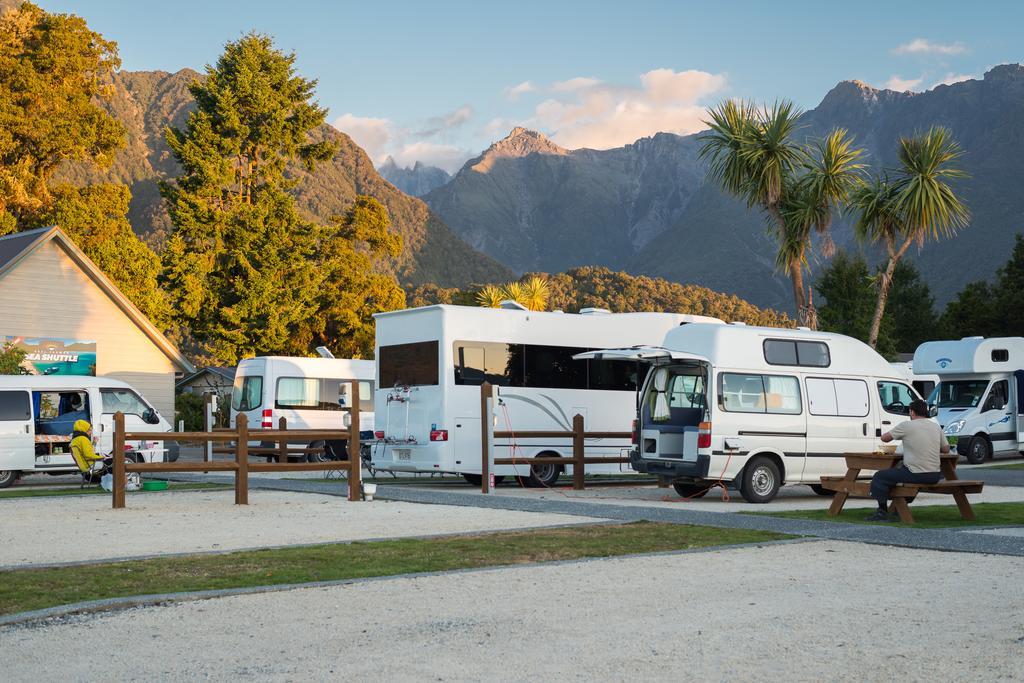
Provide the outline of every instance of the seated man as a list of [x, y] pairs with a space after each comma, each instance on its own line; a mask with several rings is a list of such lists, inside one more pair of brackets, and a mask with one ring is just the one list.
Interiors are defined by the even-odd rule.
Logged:
[[94, 470], [94, 466], [98, 463], [102, 463], [106, 467], [112, 462], [112, 458], [98, 454], [93, 450], [91, 435], [91, 424], [85, 420], [77, 420], [74, 424], [74, 429], [71, 448], [72, 455], [81, 472], [84, 479], [88, 482], [92, 482], [94, 475], [101, 472], [102, 468]]
[[878, 510], [868, 517], [868, 521], [896, 521], [888, 514], [888, 497], [892, 487], [900, 483], [935, 484], [942, 478], [940, 467], [940, 455], [950, 452], [950, 447], [939, 425], [928, 417], [928, 405], [922, 400], [914, 400], [909, 407], [910, 420], [904, 422], [882, 435], [881, 440], [887, 443], [897, 439], [903, 442], [903, 461], [900, 466], [876, 472], [871, 480], [870, 495], [878, 502]]

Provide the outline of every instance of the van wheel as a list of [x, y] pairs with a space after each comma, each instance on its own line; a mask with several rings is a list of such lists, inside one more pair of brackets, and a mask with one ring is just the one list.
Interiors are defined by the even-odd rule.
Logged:
[[[469, 484], [475, 487], [481, 487], [482, 483], [482, 475], [471, 474], [463, 473], [462, 476]], [[504, 475], [496, 475], [494, 478], [495, 486], [501, 483], [504, 479]]]
[[19, 472], [14, 470], [2, 470], [0, 473], [0, 489], [12, 486], [17, 479]]
[[980, 435], [972, 438], [970, 442], [965, 456], [968, 462], [972, 464], [979, 464], [983, 462], [991, 456], [991, 449], [986, 438]]
[[684, 498], [693, 499], [703, 498], [707, 493], [711, 486], [684, 482], [673, 482], [673, 487], [679, 496]]
[[314, 453], [308, 453], [305, 459], [309, 462], [327, 462], [342, 459], [338, 456], [339, 452], [344, 454], [348, 443], [344, 441], [315, 441], [309, 444], [308, 449], [318, 448], [323, 449], [322, 452]]
[[752, 459], [745, 468], [740, 480], [740, 493], [747, 502], [760, 504], [769, 502], [775, 498], [781, 485], [781, 475], [778, 467], [775, 462], [765, 456], [759, 456]]
[[810, 488], [812, 489], [814, 493], [820, 496], [831, 497], [835, 495], [836, 491], [829, 489], [824, 488], [821, 484], [809, 484]]
[[[562, 469], [561, 465], [555, 463], [539, 465], [535, 464], [530, 466], [530, 474], [526, 477], [519, 477], [525, 486], [530, 488], [549, 487], [554, 486], [558, 479]], [[538, 455], [537, 458], [551, 458], [560, 456], [551, 453]]]

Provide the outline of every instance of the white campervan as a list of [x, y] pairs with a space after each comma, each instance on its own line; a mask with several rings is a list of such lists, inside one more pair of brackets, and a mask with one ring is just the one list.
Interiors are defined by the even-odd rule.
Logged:
[[[578, 314], [530, 311], [508, 301], [502, 309], [440, 305], [376, 314], [376, 351], [378, 379], [375, 401], [377, 429], [372, 461], [375, 468], [389, 471], [458, 473], [476, 485], [481, 481], [481, 385], [487, 380], [499, 394], [496, 431], [570, 430], [573, 415], [582, 414], [589, 431], [628, 431], [635, 406], [635, 389], [646, 368], [613, 363], [573, 361], [575, 353], [613, 345], [649, 343], [662, 339], [668, 330], [695, 321], [723, 324], [715, 318], [666, 313], [611, 313], [602, 309], [585, 309]], [[567, 439], [495, 439], [495, 457], [570, 457], [571, 441]], [[497, 466], [497, 476], [518, 476], [529, 485], [552, 484], [559, 476], [561, 467]], [[588, 455], [617, 455], [628, 451], [629, 439], [600, 439], [588, 442]]]
[[746, 501], [759, 503], [773, 500], [782, 484], [805, 483], [822, 495], [831, 495], [820, 487], [820, 476], [845, 474], [844, 452], [874, 452], [882, 433], [908, 418], [910, 401], [920, 398], [907, 381], [870, 347], [855, 339], [838, 334], [789, 329], [754, 327], [735, 323], [728, 325], [691, 324], [669, 331], [660, 347], [609, 349], [582, 354], [581, 358], [646, 362], [654, 367], [642, 388], [637, 415], [637, 446], [630, 456], [634, 469], [671, 479], [681, 496], [701, 496], [714, 482], [735, 483]]
[[[79, 471], [69, 451], [74, 421], [85, 418], [93, 427], [93, 439], [97, 452], [109, 454], [113, 446], [113, 417], [116, 412], [124, 412], [126, 431], [169, 432], [172, 426], [132, 387], [121, 381], [102, 377], [82, 376], [0, 376], [0, 488], [11, 486], [19, 476], [34, 473], [67, 474]], [[165, 459], [163, 442], [129, 443], [144, 462], [159, 462]]]
[[[230, 424], [234, 427], [238, 414], [245, 413], [250, 429], [277, 428], [280, 417], [286, 417], [287, 429], [345, 429], [342, 408], [359, 405], [361, 441], [372, 438], [374, 426], [373, 405], [374, 361], [330, 358], [266, 356], [242, 360], [237, 366], [231, 401]], [[314, 441], [308, 444], [291, 444], [323, 449], [322, 453], [309, 454], [310, 460], [345, 459], [344, 443], [327, 443]], [[351, 380], [359, 380], [359, 397], [350, 397]]]
[[994, 338], [971, 337], [958, 340], [927, 342], [918, 347], [914, 356], [913, 365], [915, 373], [936, 373], [941, 380], [928, 398], [929, 405], [936, 408], [938, 420], [951, 443], [972, 463], [979, 463], [995, 454], [1015, 454], [1024, 449], [1024, 337]]
[[891, 362], [891, 364], [917, 391], [921, 396], [926, 397], [930, 395], [940, 380], [938, 375], [934, 373], [922, 373], [918, 374], [913, 371], [913, 363], [909, 361]]

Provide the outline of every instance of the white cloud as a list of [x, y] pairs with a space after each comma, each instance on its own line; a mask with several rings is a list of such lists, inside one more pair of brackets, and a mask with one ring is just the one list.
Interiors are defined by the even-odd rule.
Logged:
[[931, 86], [933, 88], [942, 85], [949, 85], [977, 78], [975, 75], [967, 74], [958, 74], [950, 72]]
[[374, 161], [385, 156], [396, 134], [393, 122], [388, 119], [367, 117], [360, 117], [350, 113], [346, 113], [335, 120], [332, 125], [337, 129], [349, 135], [359, 146], [363, 148]]
[[421, 130], [416, 133], [417, 137], [425, 138], [435, 136], [462, 125], [471, 119], [474, 113], [473, 109], [468, 103], [451, 112], [438, 116], [429, 118], [426, 122], [427, 128]]
[[521, 95], [535, 91], [536, 89], [532, 82], [528, 81], [524, 81], [516, 85], [505, 89], [505, 94], [508, 99], [514, 101], [518, 99]]
[[569, 148], [587, 147], [601, 149], [620, 146], [659, 132], [691, 133], [704, 128], [702, 120], [707, 114], [702, 99], [719, 91], [725, 86], [725, 76], [694, 70], [678, 72], [671, 69], [657, 69], [641, 74], [639, 87], [610, 85], [593, 79], [579, 78], [554, 84], [550, 89], [565, 95], [551, 98], [537, 105], [533, 118], [526, 124], [546, 129], [557, 143]]
[[968, 51], [967, 46], [960, 42], [946, 43], [940, 43], [921, 38], [917, 38], [907, 43], [899, 45], [892, 51], [896, 54], [937, 55], [950, 56], [963, 54]]
[[551, 90], [558, 92], [569, 92], [587, 89], [601, 84], [601, 80], [587, 77], [576, 77], [563, 81], [559, 81], [554, 83], [550, 86]]
[[913, 91], [922, 83], [924, 79], [923, 77], [916, 78], [910, 78], [904, 79], [897, 75], [894, 75], [889, 78], [884, 87], [888, 89], [901, 92], [906, 91]]

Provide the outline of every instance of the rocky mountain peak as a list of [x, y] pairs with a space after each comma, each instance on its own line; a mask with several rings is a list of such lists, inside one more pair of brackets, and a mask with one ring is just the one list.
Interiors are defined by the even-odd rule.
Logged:
[[496, 160], [502, 158], [519, 158], [534, 154], [562, 155], [569, 154], [568, 150], [557, 145], [543, 134], [517, 125], [512, 129], [508, 136], [494, 143], [479, 157], [467, 163], [472, 170], [482, 173], [487, 173], [493, 166]]

